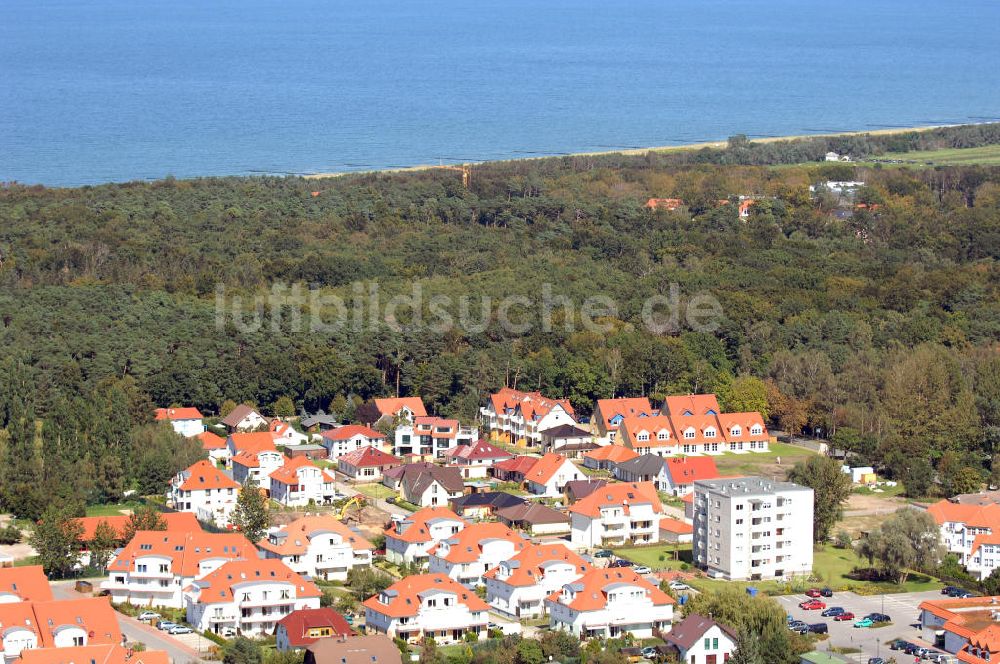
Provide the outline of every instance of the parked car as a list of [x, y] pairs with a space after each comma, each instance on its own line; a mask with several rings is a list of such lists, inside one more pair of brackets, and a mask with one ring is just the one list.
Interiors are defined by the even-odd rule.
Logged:
[[841, 607], [830, 607], [822, 612], [822, 617], [834, 617], [845, 614], [847, 612]]
[[867, 664], [886, 664], [886, 660], [880, 657], [872, 657], [868, 659]]
[[642, 648], [641, 653], [644, 658], [649, 659], [654, 659], [658, 656], [658, 652], [655, 646], [647, 646]]
[[920, 659], [927, 659], [931, 655], [932, 651], [928, 648], [922, 647], [918, 647], [911, 653], [916, 657]]
[[395, 504], [397, 500], [397, 496], [389, 496], [385, 499], [387, 504]]
[[855, 619], [855, 614], [852, 612], [844, 612], [832, 618], [836, 621], [850, 621]]
[[806, 601], [799, 604], [799, 608], [806, 610], [821, 610], [826, 608], [826, 604], [824, 602], [814, 599]]
[[161, 619], [161, 614], [151, 611], [144, 611], [138, 615], [137, 619], [144, 622], [150, 622]]
[[168, 630], [177, 625], [174, 622], [165, 620], [159, 620], [156, 624], [157, 629], [164, 631]]
[[633, 567], [634, 563], [628, 559], [619, 558], [611, 563], [609, 567]]
[[889, 644], [890, 650], [905, 650], [906, 646], [911, 645], [907, 641], [900, 639], [896, 639]]
[[821, 589], [813, 588], [806, 591], [805, 594], [807, 597], [814, 598], [818, 598], [822, 596]]
[[176, 625], [169, 629], [168, 633], [172, 635], [190, 634], [194, 632], [190, 627], [182, 625]]
[[794, 621], [788, 625], [789, 630], [801, 634], [806, 634], [809, 630], [809, 625], [802, 621]]
[[905, 654], [915, 654], [917, 650], [923, 649], [922, 647], [916, 644], [912, 643], [907, 643], [905, 647], [902, 649]]
[[889, 615], [880, 613], [872, 613], [864, 617], [869, 618], [875, 623], [884, 623], [891, 622], [891, 619]]
[[820, 592], [822, 597], [827, 598], [829, 598], [833, 596], [833, 590], [828, 587], [824, 587]]
[[675, 580], [669, 582], [668, 587], [672, 590], [677, 591], [681, 591], [690, 590], [691, 588], [690, 586], [680, 581]]
[[235, 627], [227, 626], [222, 628], [220, 635], [224, 638], [233, 638], [237, 636], [237, 631]]
[[869, 618], [862, 618], [854, 622], [854, 628], [868, 628], [873, 626], [874, 622]]
[[613, 552], [611, 550], [603, 549], [597, 551], [594, 555], [595, 558], [609, 558], [613, 556]]
[[808, 625], [808, 631], [815, 634], [826, 634], [829, 632], [827, 623], [816, 623]]
[[962, 592], [963, 590], [955, 586], [946, 586], [941, 589], [941, 594], [951, 596], [953, 596], [953, 593]]
[[649, 566], [641, 565], [634, 567], [634, 571], [638, 574], [645, 575], [643, 574], [648, 574], [652, 573], [652, 570]]

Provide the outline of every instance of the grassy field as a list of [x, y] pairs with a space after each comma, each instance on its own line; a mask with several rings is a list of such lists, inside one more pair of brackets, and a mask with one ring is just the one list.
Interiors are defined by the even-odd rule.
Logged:
[[742, 454], [727, 453], [714, 457], [719, 472], [723, 475], [759, 475], [764, 477], [784, 479], [788, 470], [798, 462], [815, 455], [812, 451], [806, 448], [778, 442], [770, 444], [768, 452], [749, 452]]
[[[669, 570], [679, 570], [682, 564], [692, 565], [692, 550], [690, 544], [680, 544], [676, 550], [676, 560], [675, 556], [675, 547], [671, 545], [661, 545], [645, 547], [626, 547], [614, 549], [614, 553], [618, 556], [629, 560], [639, 565], [645, 565], [656, 571]], [[664, 559], [660, 560], [661, 555]]]
[[888, 153], [877, 158], [919, 162], [914, 165], [968, 165], [972, 164], [995, 165], [1000, 165], [1000, 144], [980, 147], [961, 149], [946, 149], [926, 151], [920, 151], [901, 153]]
[[127, 502], [126, 503], [99, 505], [91, 505], [86, 508], [86, 516], [116, 516], [124, 514], [129, 514], [142, 506], [137, 502]]
[[377, 499], [385, 499], [391, 496], [397, 496], [397, 493], [385, 486], [379, 483], [372, 483], [368, 484], [359, 484], [352, 487], [360, 493], [366, 496]]

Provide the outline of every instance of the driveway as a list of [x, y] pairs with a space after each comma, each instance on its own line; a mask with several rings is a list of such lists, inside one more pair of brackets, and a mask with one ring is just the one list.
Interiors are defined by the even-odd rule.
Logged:
[[941, 599], [940, 591], [863, 596], [850, 592], [836, 592], [832, 598], [820, 598], [828, 607], [841, 607], [860, 618], [870, 613], [885, 613], [891, 617], [893, 624], [878, 628], [853, 628], [853, 621], [838, 622], [821, 616], [821, 611], [799, 609], [798, 604], [808, 599], [803, 595], [790, 595], [775, 597], [790, 616], [810, 624], [825, 622], [829, 629], [829, 640], [821, 642], [819, 649], [824, 649], [825, 644], [862, 649], [860, 654], [849, 656], [856, 661], [867, 662], [869, 657], [880, 656], [886, 657], [889, 650], [886, 644], [894, 639], [901, 639], [927, 646], [933, 646], [921, 640], [919, 627], [915, 627], [919, 622], [918, 604], [929, 599]]

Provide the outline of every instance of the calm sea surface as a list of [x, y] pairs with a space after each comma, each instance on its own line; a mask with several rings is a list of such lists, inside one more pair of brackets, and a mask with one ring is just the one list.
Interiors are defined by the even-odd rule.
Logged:
[[670, 144], [725, 138], [731, 134], [776, 135], [976, 121], [1000, 117], [1000, 3], [995, 0], [838, 0], [392, 0], [5, 0], [0, 8], [0, 180], [66, 185], [176, 176], [340, 171]]

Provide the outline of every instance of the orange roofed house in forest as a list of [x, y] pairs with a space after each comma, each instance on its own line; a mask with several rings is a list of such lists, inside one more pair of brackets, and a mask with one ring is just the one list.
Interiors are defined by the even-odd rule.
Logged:
[[425, 637], [432, 637], [438, 643], [450, 643], [464, 640], [466, 634], [474, 634], [479, 639], [485, 637], [489, 620], [488, 605], [471, 590], [443, 574], [423, 574], [404, 578], [364, 602], [367, 629], [409, 642], [417, 642]]
[[563, 424], [576, 425], [575, 412], [568, 400], [556, 400], [545, 397], [538, 392], [524, 392], [505, 387], [491, 396], [486, 406], [480, 409], [482, 427], [492, 439], [522, 446], [528, 445], [535, 446], [541, 444], [541, 432]]
[[684, 205], [683, 200], [676, 198], [649, 198], [646, 203], [645, 208], [652, 210], [656, 210], [675, 211]]
[[194, 437], [206, 430], [202, 422], [203, 415], [197, 408], [189, 407], [187, 408], [158, 408], [155, 412], [155, 420], [169, 422], [176, 433], [186, 437]]
[[419, 395], [414, 397], [376, 398], [356, 408], [355, 419], [369, 427], [373, 427], [382, 422], [392, 422], [396, 417], [412, 425], [415, 417], [428, 415], [425, 406]]

